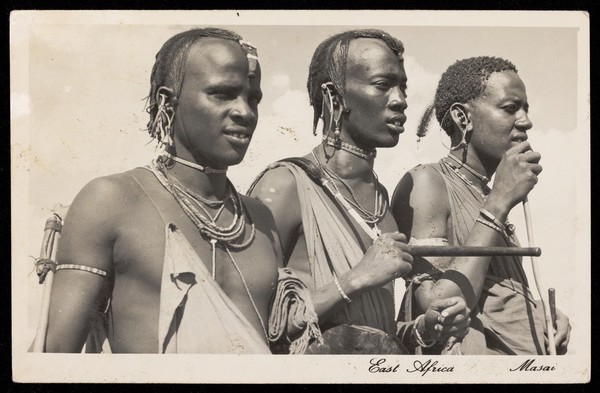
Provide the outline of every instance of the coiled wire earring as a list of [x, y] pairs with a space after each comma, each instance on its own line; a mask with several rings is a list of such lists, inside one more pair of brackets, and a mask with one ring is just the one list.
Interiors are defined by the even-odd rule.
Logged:
[[333, 97], [331, 91], [332, 82], [328, 82], [321, 85], [323, 97], [323, 102], [322, 113], [324, 113], [325, 106], [327, 107], [329, 114], [328, 130], [324, 130], [324, 136], [331, 131], [331, 127], [335, 124], [334, 135], [336, 140], [339, 139], [339, 133], [340, 135], [339, 126], [339, 120], [342, 113], [334, 118], [334, 114], [335, 110]]
[[[343, 112], [341, 108], [338, 108], [337, 112], [334, 119], [335, 126], [334, 135], [336, 142], [339, 141], [341, 132], [340, 129], [341, 118], [342, 112]], [[338, 105], [335, 106], [339, 106], [339, 103]]]

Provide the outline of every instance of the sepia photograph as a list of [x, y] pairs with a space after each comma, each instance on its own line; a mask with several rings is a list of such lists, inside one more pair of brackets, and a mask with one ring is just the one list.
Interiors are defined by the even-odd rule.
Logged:
[[10, 13], [12, 374], [14, 382], [153, 383], [588, 383], [591, 377], [590, 49], [589, 14], [583, 11], [221, 10], [168, 11], [48, 10]]

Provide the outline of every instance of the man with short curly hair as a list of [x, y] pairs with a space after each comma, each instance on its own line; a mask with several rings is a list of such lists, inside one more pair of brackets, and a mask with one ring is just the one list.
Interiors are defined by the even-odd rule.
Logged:
[[[433, 104], [426, 112], [417, 133], [420, 137], [425, 135], [428, 121], [434, 110], [438, 122], [451, 138], [451, 152], [437, 163], [419, 165], [407, 173], [398, 184], [392, 200], [392, 209], [400, 230], [410, 236], [413, 243], [446, 245], [493, 246], [518, 246], [514, 228], [506, 219], [512, 208], [524, 199], [536, 183], [542, 168], [539, 164], [540, 154], [532, 150], [527, 140], [527, 132], [533, 127], [528, 115], [529, 106], [525, 86], [512, 63], [503, 59], [485, 56], [461, 60], [450, 66], [440, 79]], [[453, 346], [449, 353], [542, 355], [547, 353], [544, 332], [543, 307], [533, 299], [520, 257], [511, 256], [482, 257], [460, 257], [416, 258], [407, 288], [402, 313], [408, 321], [427, 308], [431, 301], [450, 296], [462, 296], [472, 310], [470, 330], [461, 343]], [[566, 352], [570, 328], [568, 318], [558, 311], [556, 341], [558, 354]], [[447, 350], [440, 346], [435, 346], [427, 352], [438, 353]], [[493, 190], [487, 185], [493, 174], [495, 178]]]

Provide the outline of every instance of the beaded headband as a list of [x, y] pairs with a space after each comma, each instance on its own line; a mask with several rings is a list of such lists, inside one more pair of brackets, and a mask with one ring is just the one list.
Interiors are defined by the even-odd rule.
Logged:
[[254, 73], [257, 67], [259, 59], [258, 57], [257, 48], [249, 42], [242, 40], [238, 40], [239, 43], [245, 51], [248, 59], [249, 69], [249, 73], [252, 74]]

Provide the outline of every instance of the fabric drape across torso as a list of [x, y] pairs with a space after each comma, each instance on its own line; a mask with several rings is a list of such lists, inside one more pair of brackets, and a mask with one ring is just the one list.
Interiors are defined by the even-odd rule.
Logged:
[[[490, 264], [477, 308], [471, 314], [472, 322], [470, 330], [462, 342], [461, 349], [464, 354], [545, 354], [542, 307], [537, 306], [528, 287], [527, 278], [522, 266], [521, 258], [516, 256], [494, 256]], [[484, 203], [482, 196], [465, 182], [441, 161], [429, 166], [440, 174], [445, 184], [451, 212], [447, 237], [450, 245], [464, 245]], [[445, 271], [450, 260], [446, 261], [428, 273], [436, 279]], [[513, 235], [509, 246], [518, 246], [518, 241]], [[412, 296], [411, 291], [415, 289], [409, 283], [409, 290], [405, 296]]]
[[[348, 231], [327, 203], [328, 197], [322, 193], [320, 189], [305, 173], [300, 167], [288, 162], [282, 162], [277, 164], [286, 168], [293, 174], [296, 182], [302, 217], [302, 224], [306, 241], [308, 254], [308, 260], [312, 281], [310, 285], [313, 289], [321, 287], [333, 281], [333, 272], [339, 276], [351, 269], [360, 262], [365, 252], [359, 245], [354, 235]], [[326, 322], [319, 324], [323, 330], [342, 324], [353, 324], [374, 327], [392, 335], [396, 334], [396, 327], [394, 317], [393, 303], [384, 301], [385, 296], [390, 297], [388, 291], [382, 288], [378, 288], [354, 297], [352, 303], [346, 304]]]

